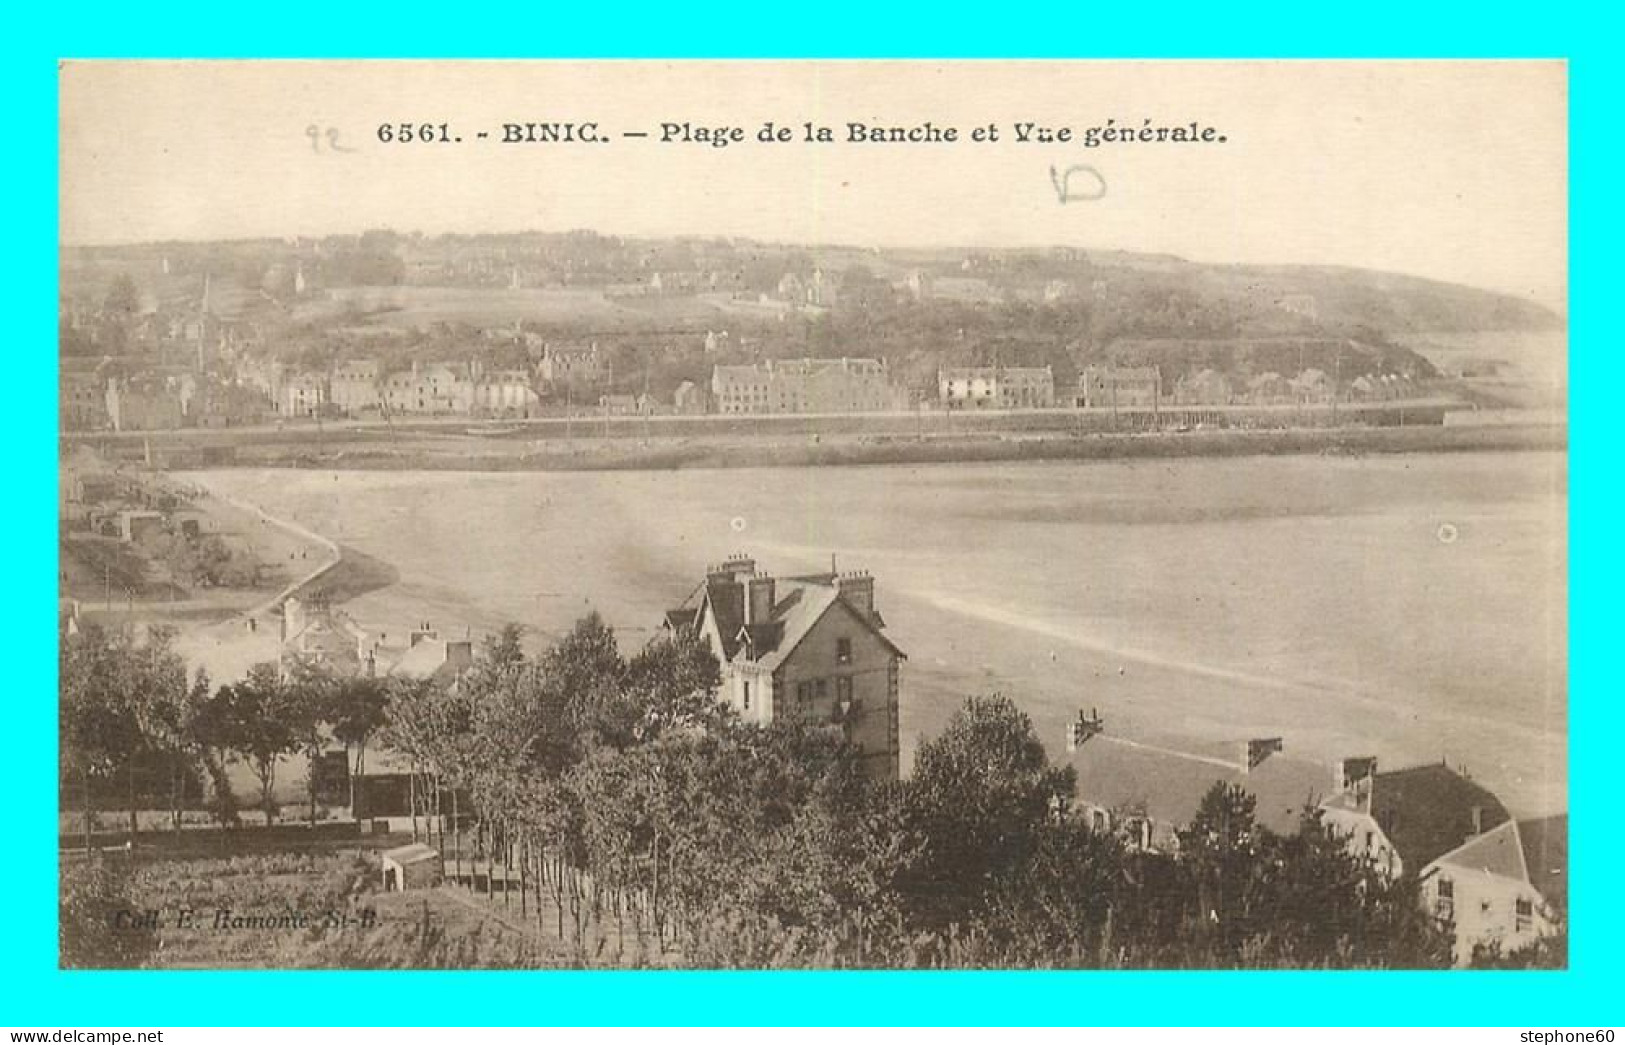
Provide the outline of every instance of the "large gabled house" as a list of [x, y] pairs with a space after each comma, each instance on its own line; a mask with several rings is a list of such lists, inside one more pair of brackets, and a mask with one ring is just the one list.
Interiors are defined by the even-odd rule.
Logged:
[[1467, 965], [1477, 945], [1495, 946], [1506, 952], [1528, 945], [1550, 931], [1559, 913], [1549, 898], [1566, 865], [1566, 846], [1548, 822], [1529, 822], [1531, 833], [1541, 833], [1538, 867], [1532, 874], [1528, 846], [1517, 822], [1494, 794], [1442, 762], [1378, 774], [1375, 759], [1346, 759], [1337, 767], [1335, 793], [1322, 804], [1322, 823], [1343, 838], [1350, 851], [1370, 859], [1379, 870], [1391, 876], [1415, 875], [1421, 883], [1423, 902], [1440, 918], [1453, 926], [1455, 961]]
[[762, 725], [787, 721], [822, 723], [839, 729], [860, 752], [867, 773], [894, 780], [899, 774], [899, 669], [906, 656], [884, 633], [885, 624], [874, 604], [874, 578], [866, 573], [832, 573], [781, 578], [757, 572], [754, 560], [736, 556], [709, 570], [691, 605], [667, 612], [664, 625], [670, 631], [691, 630], [709, 644], [721, 667], [720, 697], [746, 721]]

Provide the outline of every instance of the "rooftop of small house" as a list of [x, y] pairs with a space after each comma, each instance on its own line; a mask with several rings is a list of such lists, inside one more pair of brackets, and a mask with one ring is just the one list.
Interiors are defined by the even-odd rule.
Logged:
[[[1474, 835], [1483, 834], [1512, 819], [1509, 812], [1493, 793], [1442, 762], [1377, 773], [1370, 788], [1369, 811], [1407, 865], [1418, 870], [1461, 845]], [[1328, 808], [1352, 809], [1363, 801], [1350, 794], [1340, 794], [1327, 801]]]
[[1191, 745], [1189, 751], [1177, 751], [1113, 736], [1108, 732], [1093, 737], [1064, 757], [1077, 773], [1077, 797], [1083, 803], [1118, 814], [1149, 817], [1164, 836], [1185, 826], [1195, 817], [1204, 796], [1217, 783], [1239, 785], [1256, 799], [1255, 822], [1279, 835], [1296, 833], [1305, 810], [1314, 806], [1332, 790], [1331, 770], [1321, 763], [1273, 753], [1252, 769], [1245, 769], [1247, 740]]

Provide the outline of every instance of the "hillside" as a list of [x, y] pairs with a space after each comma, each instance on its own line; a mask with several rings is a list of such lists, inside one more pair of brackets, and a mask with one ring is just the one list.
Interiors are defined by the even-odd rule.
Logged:
[[[1488, 332], [1561, 333], [1563, 318], [1537, 304], [1494, 292], [1390, 273], [1322, 266], [1205, 264], [1168, 255], [1066, 248], [980, 251], [807, 246], [722, 239], [630, 239], [585, 232], [429, 237], [376, 231], [359, 237], [70, 248], [62, 256], [63, 355], [153, 354], [166, 359], [182, 318], [205, 309], [271, 356], [315, 366], [361, 352], [393, 365], [412, 359], [457, 358], [499, 351], [510, 366], [522, 332], [548, 340], [597, 340], [611, 356], [618, 390], [667, 393], [681, 380], [706, 381], [713, 363], [809, 355], [884, 357], [900, 382], [922, 393], [933, 388], [938, 367], [973, 364], [1050, 365], [1058, 387], [1073, 381], [1079, 367], [1107, 362], [1159, 366], [1169, 388], [1179, 375], [1212, 368], [1238, 381], [1317, 369], [1343, 381], [1388, 374], [1426, 380], [1459, 369], [1416, 348]], [[701, 350], [712, 330], [729, 333], [718, 352]]]

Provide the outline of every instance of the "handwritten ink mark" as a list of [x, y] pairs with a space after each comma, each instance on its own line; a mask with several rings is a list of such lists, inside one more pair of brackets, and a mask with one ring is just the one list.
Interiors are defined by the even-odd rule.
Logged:
[[[1093, 166], [1075, 165], [1068, 167], [1064, 173], [1058, 174], [1055, 167], [1051, 165], [1049, 169], [1050, 178], [1060, 203], [1065, 204], [1069, 202], [1098, 200], [1106, 196], [1107, 186], [1104, 178]], [[1099, 189], [1077, 192], [1073, 191], [1070, 184], [1073, 174], [1084, 174], [1094, 179]]]
[[359, 150], [339, 144], [339, 129], [330, 127], [324, 130], [316, 124], [310, 124], [306, 129], [305, 133], [312, 141], [313, 152], [322, 153], [322, 140], [325, 136], [328, 151], [349, 153]]

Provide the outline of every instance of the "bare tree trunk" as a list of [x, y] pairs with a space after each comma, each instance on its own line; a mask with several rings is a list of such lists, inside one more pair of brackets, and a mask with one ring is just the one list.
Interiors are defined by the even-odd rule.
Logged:
[[461, 877], [461, 831], [458, 794], [455, 786], [451, 793], [454, 864], [454, 879]]
[[266, 772], [262, 779], [262, 797], [261, 804], [265, 819], [265, 825], [267, 829], [273, 827], [274, 817], [274, 802], [273, 798], [274, 784], [274, 769]]
[[520, 903], [521, 909], [521, 919], [528, 917], [528, 897], [527, 893], [528, 883], [526, 868], [528, 854], [526, 841], [521, 836], [518, 863], [521, 891]]
[[487, 825], [484, 854], [486, 858], [487, 868], [487, 894], [489, 898], [494, 890], [495, 881], [494, 870], [494, 859], [496, 842], [494, 822]]
[[548, 880], [548, 849], [541, 844], [536, 849], [536, 933], [540, 934], [548, 932], [548, 918], [541, 903], [541, 889]]
[[564, 937], [564, 895], [562, 846], [556, 852], [553, 880], [550, 885], [554, 896], [557, 916], [557, 938], [562, 941]]
[[433, 773], [426, 782], [430, 789], [427, 805], [429, 816], [428, 826], [429, 830], [429, 845], [435, 845], [434, 837], [437, 827], [440, 835], [440, 847], [444, 846], [444, 824], [439, 822], [440, 810], [440, 778], [438, 773]]
[[180, 751], [171, 751], [171, 807], [172, 831], [178, 838], [181, 828], [182, 813], [181, 808], [182, 774], [182, 764]]
[[91, 788], [91, 776], [89, 763], [87, 759], [82, 769], [83, 797], [84, 832], [85, 847], [87, 860], [92, 849], [93, 820], [94, 816], [93, 803]]
[[419, 842], [417, 815], [417, 767], [414, 763], [409, 774], [409, 807], [411, 815], [411, 826], [413, 842]]
[[136, 802], [135, 779], [135, 757], [132, 752], [127, 765], [127, 798], [129, 809], [129, 823], [130, 845], [132, 852], [135, 845], [138, 828]]

